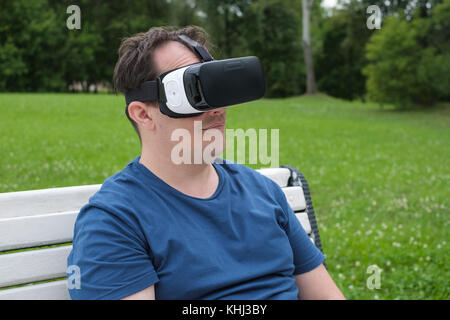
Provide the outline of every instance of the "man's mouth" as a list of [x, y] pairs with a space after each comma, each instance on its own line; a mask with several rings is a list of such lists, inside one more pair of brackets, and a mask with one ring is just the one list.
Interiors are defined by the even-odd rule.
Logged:
[[221, 121], [214, 123], [209, 126], [205, 128], [203, 128], [203, 130], [214, 129], [212, 128], [218, 129], [222, 129], [225, 125], [225, 121]]

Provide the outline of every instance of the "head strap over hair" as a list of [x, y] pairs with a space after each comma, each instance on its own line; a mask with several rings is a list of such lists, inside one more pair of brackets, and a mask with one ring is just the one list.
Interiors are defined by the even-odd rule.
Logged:
[[192, 48], [202, 62], [206, 62], [214, 60], [207, 50], [201, 45], [197, 42], [185, 35], [178, 35], [178, 38], [185, 44], [189, 47]]

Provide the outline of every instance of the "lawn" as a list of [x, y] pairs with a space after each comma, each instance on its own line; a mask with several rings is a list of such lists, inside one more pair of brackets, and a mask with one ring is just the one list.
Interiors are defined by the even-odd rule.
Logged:
[[[292, 165], [300, 170], [308, 180], [317, 217], [328, 270], [348, 299], [450, 299], [449, 245], [450, 109], [444, 106], [423, 111], [395, 111], [389, 106], [382, 110], [376, 104], [344, 101], [320, 95], [315, 97], [298, 97], [286, 99], [267, 99], [227, 109], [227, 128], [268, 128], [279, 129], [279, 163]], [[27, 94], [0, 94], [0, 192], [102, 183], [104, 179], [119, 171], [140, 152], [139, 140], [124, 114], [124, 97], [111, 95]], [[380, 290], [367, 288], [368, 266], [376, 265], [382, 269]], [[248, 165], [255, 168], [260, 165]]]

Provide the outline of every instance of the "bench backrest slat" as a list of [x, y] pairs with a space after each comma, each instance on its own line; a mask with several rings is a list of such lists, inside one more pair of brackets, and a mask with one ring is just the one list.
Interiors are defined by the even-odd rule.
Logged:
[[312, 230], [311, 225], [309, 221], [308, 216], [306, 211], [302, 211], [304, 212], [299, 212], [295, 213], [296, 216], [300, 222], [303, 228], [309, 236], [310, 234], [311, 236]]
[[73, 238], [73, 228], [77, 215], [79, 211], [72, 211], [70, 212], [54, 213], [50, 214], [10, 218], [0, 220], [0, 251], [34, 247], [48, 245], [71, 242]]
[[303, 189], [300, 187], [297, 186], [293, 187], [286, 187], [281, 189], [284, 193], [289, 204], [293, 210], [295, 212], [299, 211], [303, 211], [306, 209], [306, 205], [305, 198], [303, 193]]
[[5, 290], [0, 290], [0, 300], [70, 300], [70, 296], [68, 292], [66, 280], [60, 280], [54, 281], [48, 283], [38, 284], [16, 288]]
[[256, 170], [258, 172], [271, 179], [278, 184], [282, 188], [287, 186], [291, 174], [289, 169], [285, 168], [265, 168]]
[[37, 190], [24, 191], [4, 193], [0, 193], [0, 219], [37, 215], [61, 212], [76, 211], [80, 210], [80, 204], [84, 204], [88, 202], [90, 196], [98, 190], [101, 185], [88, 185], [83, 186], [56, 188]]
[[37, 250], [26, 251], [0, 255], [0, 287], [4, 287], [58, 278], [66, 276], [67, 258], [71, 250], [72, 246], [63, 246]]

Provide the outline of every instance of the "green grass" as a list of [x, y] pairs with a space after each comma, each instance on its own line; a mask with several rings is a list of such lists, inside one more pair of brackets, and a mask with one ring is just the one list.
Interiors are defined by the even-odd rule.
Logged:
[[[267, 99], [227, 109], [227, 128], [276, 128], [280, 130], [280, 163], [296, 166], [308, 180], [330, 274], [348, 299], [450, 299], [449, 245], [450, 111], [447, 105], [423, 111], [395, 111], [389, 108], [381, 110], [376, 104], [344, 101], [324, 96], [310, 97], [306, 96], [287, 99]], [[111, 95], [21, 94], [1, 94], [0, 99], [0, 192], [101, 183], [106, 178], [119, 171], [140, 152], [138, 139], [124, 114], [124, 97]], [[365, 284], [370, 275], [366, 271], [371, 264], [382, 268], [380, 289], [369, 290]], [[260, 165], [248, 165], [256, 169]]]

